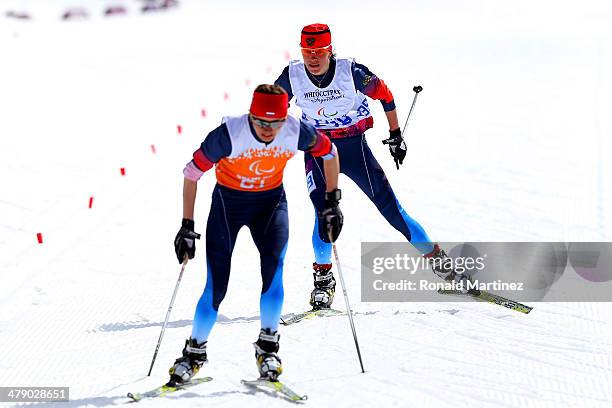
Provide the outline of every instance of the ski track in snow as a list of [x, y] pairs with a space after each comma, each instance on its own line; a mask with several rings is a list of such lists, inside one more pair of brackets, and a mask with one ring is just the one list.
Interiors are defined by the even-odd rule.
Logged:
[[[300, 26], [321, 19], [320, 8], [284, 10], [274, 0], [241, 16], [229, 8], [185, 0], [180, 9], [158, 15], [103, 19], [67, 24], [56, 21], [60, 2], [28, 1], [41, 17], [28, 23], [0, 20], [0, 47], [8, 58], [0, 80], [0, 111], [6, 113], [0, 123], [0, 376], [1, 386], [70, 386], [71, 402], [27, 404], [36, 407], [104, 407], [126, 404], [126, 392], [141, 392], [161, 384], [189, 334], [194, 309], [205, 282], [203, 242], [187, 268], [151, 378], [146, 375], [179, 269], [171, 243], [180, 222], [182, 168], [208, 130], [217, 125], [222, 115], [245, 112], [254, 84], [273, 81], [285, 65], [284, 51], [300, 55], [294, 47]], [[377, 124], [367, 137], [406, 210], [438, 241], [612, 240], [610, 232], [610, 165], [602, 159], [609, 143], [610, 82], [602, 76], [612, 50], [612, 37], [599, 28], [612, 11], [603, 1], [579, 11], [551, 2], [490, 6], [475, 0], [459, 10], [453, 2], [440, 0], [429, 5], [383, 3], [375, 10], [352, 9], [341, 0], [327, 14], [340, 55], [354, 55], [386, 80], [397, 98], [401, 123], [409, 109], [413, 84], [425, 86], [407, 132], [408, 158], [398, 173], [379, 140], [387, 132], [380, 104], [371, 102]], [[608, 303], [538, 303], [528, 316], [483, 303], [360, 303], [360, 242], [401, 240], [348, 179], [340, 177], [346, 226], [338, 245], [366, 371], [361, 375], [346, 316], [316, 318], [280, 329], [285, 382], [308, 397], [307, 405], [341, 407], [380, 405], [386, 407], [612, 407], [612, 305]], [[228, 292], [209, 342], [209, 362], [201, 372], [215, 380], [167, 397], [139, 402], [140, 406], [286, 407], [288, 402], [248, 390], [239, 381], [257, 376], [252, 344], [259, 330], [259, 258], [247, 232], [242, 230], [237, 240]], [[313, 213], [304, 188], [301, 156], [288, 164], [285, 179], [292, 225], [285, 274], [285, 314], [305, 311], [312, 282], [310, 237]], [[208, 172], [199, 183], [195, 230], [203, 233], [215, 177]], [[280, 20], [273, 28], [254, 24], [268, 7], [274, 7]], [[541, 21], [553, 5], [559, 15], [542, 26]], [[230, 17], [239, 30], [230, 33], [224, 22]], [[335, 307], [344, 309], [341, 291], [337, 291]], [[258, 38], [253, 31], [270, 42], [264, 51]], [[43, 232], [44, 245], [36, 245], [36, 232]], [[10, 0], [5, 7], [21, 7], [24, 2]], [[400, 8], [391, 17], [383, 9], [391, 6]], [[86, 208], [89, 197], [94, 196], [93, 209]], [[380, 38], [392, 26], [395, 34]]]

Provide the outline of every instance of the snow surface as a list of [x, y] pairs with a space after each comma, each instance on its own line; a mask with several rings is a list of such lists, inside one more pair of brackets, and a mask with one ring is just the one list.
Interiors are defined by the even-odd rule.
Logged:
[[[380, 104], [373, 103], [377, 125], [367, 136], [406, 210], [424, 225], [432, 238], [442, 241], [612, 241], [612, 167], [610, 163], [612, 36], [604, 27], [612, 18], [609, 2], [443, 0], [399, 2], [319, 1], [200, 2], [183, 0], [179, 10], [139, 16], [137, 3], [129, 2], [129, 16], [102, 18], [102, 2], [3, 0], [0, 9], [29, 10], [32, 21], [0, 20], [0, 386], [70, 386], [71, 403], [33, 406], [110, 406], [126, 403], [125, 393], [143, 391], [160, 384], [189, 334], [194, 308], [205, 283], [203, 241], [185, 273], [152, 377], [146, 375], [179, 269], [171, 244], [181, 219], [182, 168], [206, 133], [220, 122], [220, 116], [245, 112], [254, 84], [273, 81], [286, 64], [286, 53], [299, 58], [299, 29], [306, 24], [321, 20], [332, 27], [336, 52], [355, 57], [385, 79], [395, 94], [402, 123], [410, 106], [414, 84], [424, 86], [406, 136], [409, 149], [405, 165], [398, 172], [380, 141], [388, 132]], [[317, 319], [280, 329], [285, 382], [309, 396], [308, 406], [453, 407], [612, 407], [612, 306], [608, 303], [538, 303], [528, 316], [482, 303], [360, 303], [360, 242], [402, 240], [347, 178], [341, 178], [346, 226], [338, 245], [367, 374], [360, 374], [347, 319], [343, 316]], [[259, 270], [257, 253], [245, 229], [237, 241], [228, 293], [209, 343], [209, 363], [201, 372], [215, 381], [163, 399], [140, 402], [141, 406], [287, 406], [287, 402], [248, 391], [238, 381], [256, 376], [252, 344], [258, 333]], [[305, 310], [311, 285], [311, 210], [299, 157], [290, 162], [285, 175], [292, 227], [285, 271], [285, 313]], [[196, 214], [197, 229], [203, 233], [215, 177], [209, 172], [200, 183]], [[86, 4], [93, 12], [90, 21], [60, 22], [64, 6]], [[36, 232], [43, 233], [44, 244], [36, 243]]]

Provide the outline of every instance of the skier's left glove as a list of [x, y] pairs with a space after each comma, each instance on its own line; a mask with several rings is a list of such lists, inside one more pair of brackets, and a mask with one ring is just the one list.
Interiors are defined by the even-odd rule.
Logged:
[[324, 242], [330, 242], [330, 234], [331, 236], [331, 242], [335, 242], [340, 234], [343, 224], [343, 215], [339, 207], [339, 201], [341, 198], [341, 189], [337, 189], [325, 193], [325, 209], [321, 211], [319, 217], [322, 222], [323, 229], [321, 237]]
[[402, 136], [400, 128], [393, 130], [389, 130], [390, 137], [382, 141], [383, 143], [388, 145], [390, 153], [393, 158], [398, 169], [403, 162], [406, 156], [407, 148]]
[[196, 249], [195, 242], [196, 239], [200, 239], [200, 234], [194, 232], [194, 221], [189, 219], [183, 218], [182, 221], [182, 225], [174, 241], [175, 250], [179, 263], [183, 263], [186, 254], [190, 260], [194, 258]]

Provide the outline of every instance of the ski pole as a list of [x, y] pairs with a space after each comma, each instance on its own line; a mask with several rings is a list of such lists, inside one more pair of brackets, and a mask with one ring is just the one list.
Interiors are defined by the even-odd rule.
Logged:
[[402, 130], [402, 135], [404, 135], [409, 119], [413, 110], [419, 93], [423, 90], [422, 86], [416, 86], [412, 88], [415, 93], [409, 113], [406, 120], [405, 124]]
[[[401, 133], [403, 139], [401, 144], [405, 145], [404, 146], [404, 150], [406, 148], [405, 137], [405, 131], [408, 124], [409, 119], [412, 113], [419, 93], [423, 90], [422, 86], [416, 86], [412, 88], [415, 93], [410, 110], [409, 111], [406, 121]], [[390, 145], [394, 141], [390, 138], [386, 139], [381, 142], [384, 144]], [[399, 164], [396, 159], [396, 165], [399, 170]]]
[[163, 324], [159, 338], [147, 376], [150, 376], [163, 338], [168, 322], [170, 315], [176, 296], [184, 271], [189, 259], [187, 255], [185, 255], [178, 278], [171, 300], [169, 307], [166, 314], [165, 320]]
[[332, 244], [333, 251], [337, 267], [338, 267], [338, 273], [347, 310], [347, 314], [351, 328], [354, 340], [359, 361], [361, 367], [362, 373], [365, 373], [357, 337], [351, 309], [342, 272], [341, 267], [339, 260], [338, 253], [335, 242], [331, 238], [331, 227], [328, 231], [328, 235], [329, 239]]

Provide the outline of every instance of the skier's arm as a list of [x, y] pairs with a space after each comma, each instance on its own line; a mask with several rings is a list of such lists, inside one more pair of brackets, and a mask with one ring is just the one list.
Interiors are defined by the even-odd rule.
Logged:
[[290, 101], [293, 97], [291, 85], [289, 77], [289, 68], [288, 66], [284, 68], [284, 69], [280, 76], [279, 76], [275, 82], [275, 85], [281, 86], [288, 94], [288, 100]]
[[197, 181], [193, 181], [187, 178], [184, 178], [183, 193], [183, 218], [191, 220], [194, 220], [194, 210], [195, 202], [197, 191]]
[[200, 234], [195, 232], [194, 211], [195, 203], [197, 192], [197, 183], [201, 176], [222, 158], [231, 154], [231, 140], [229, 136], [229, 132], [226, 125], [222, 124], [217, 128], [210, 132], [202, 143], [199, 149], [194, 152], [192, 160], [186, 165], [183, 171], [184, 176], [183, 195], [183, 217], [180, 229], [175, 238], [174, 242], [175, 252], [179, 263], [186, 262], [186, 258], [192, 259], [195, 255], [195, 240], [200, 238]]
[[324, 172], [326, 183], [326, 188], [324, 209], [318, 212], [318, 216], [323, 227], [323, 231], [328, 231], [329, 237], [322, 239], [326, 242], [335, 242], [340, 234], [343, 223], [343, 216], [339, 206], [339, 202], [341, 198], [341, 192], [338, 188], [339, 162], [338, 153], [336, 147], [331, 141], [329, 137], [323, 133], [319, 132], [311, 125], [301, 122], [300, 125], [300, 136], [298, 144], [298, 148], [308, 152], [315, 157], [321, 157], [323, 160]]
[[371, 72], [364, 64], [353, 63], [352, 70], [353, 78], [356, 89], [365, 95], [373, 99], [380, 100], [386, 115], [389, 125], [389, 130], [392, 131], [400, 128], [395, 104], [393, 96], [390, 90], [384, 82], [384, 81]]
[[197, 191], [197, 183], [201, 176], [212, 167], [222, 158], [228, 156], [231, 152], [231, 142], [226, 124], [222, 124], [208, 134], [198, 150], [193, 153], [193, 158], [185, 167], [183, 171], [184, 176], [183, 197], [183, 218], [194, 220], [194, 208]]
[[389, 126], [389, 138], [382, 141], [389, 146], [390, 153], [393, 158], [397, 168], [402, 164], [407, 152], [406, 145], [403, 139], [400, 128], [394, 99], [392, 93], [383, 80], [379, 78], [369, 70], [366, 66], [353, 62], [352, 69], [354, 83], [357, 90], [373, 99], [380, 100], [384, 109]]
[[326, 182], [326, 192], [330, 192], [338, 188], [339, 164], [339, 160], [336, 154], [332, 159], [324, 160], [323, 164], [324, 166], [324, 170]]
[[393, 110], [385, 112], [388, 122], [390, 131], [397, 130], [395, 129], [399, 130], [399, 123], [396, 109], [393, 109]]
[[183, 194], [183, 216], [180, 228], [174, 240], [175, 253], [179, 263], [187, 262], [187, 258], [192, 259], [194, 258], [196, 249], [195, 240], [200, 238], [200, 234], [195, 232], [194, 209], [197, 187], [197, 181], [193, 181], [186, 178], [184, 179]]

